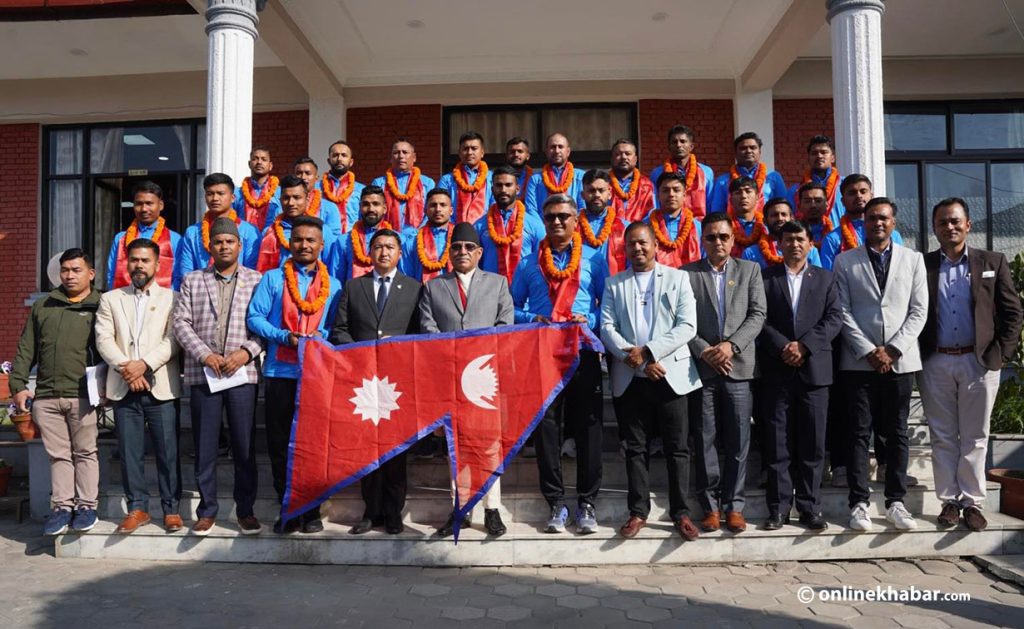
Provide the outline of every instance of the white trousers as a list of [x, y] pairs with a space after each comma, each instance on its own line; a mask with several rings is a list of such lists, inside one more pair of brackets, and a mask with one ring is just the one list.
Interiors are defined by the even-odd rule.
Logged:
[[[488, 491], [481, 500], [481, 503], [485, 509], [498, 509], [501, 505], [501, 495], [500, 478], [497, 478]], [[453, 505], [456, 489], [454, 480], [451, 484], [451, 493]]]
[[943, 503], [952, 502], [963, 508], [973, 506], [981, 508], [986, 496], [985, 464], [989, 434], [990, 417], [1000, 382], [1000, 372], [989, 370], [979, 364], [974, 352], [961, 355], [934, 354], [925, 361], [919, 379], [924, 411], [929, 427], [936, 494]]

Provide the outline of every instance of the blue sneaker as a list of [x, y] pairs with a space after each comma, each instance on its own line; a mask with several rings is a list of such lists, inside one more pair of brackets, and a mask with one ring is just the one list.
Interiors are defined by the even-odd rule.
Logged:
[[76, 510], [72, 518], [70, 526], [70, 531], [80, 533], [85, 532], [94, 527], [97, 521], [97, 514], [95, 510], [84, 506], [79, 506]]
[[546, 526], [545, 533], [561, 533], [565, 531], [565, 526], [569, 516], [568, 508], [564, 505], [556, 505], [551, 507], [551, 514]]
[[44, 523], [43, 532], [44, 536], [55, 536], [63, 534], [67, 531], [72, 518], [72, 513], [70, 509], [55, 508], [47, 518]]
[[597, 532], [597, 525], [595, 509], [593, 505], [585, 503], [578, 507], [576, 514], [576, 529], [579, 534], [592, 534]]

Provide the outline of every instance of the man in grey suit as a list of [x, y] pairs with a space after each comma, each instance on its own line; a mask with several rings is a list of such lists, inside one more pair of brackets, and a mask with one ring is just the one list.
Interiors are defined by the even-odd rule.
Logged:
[[[419, 303], [420, 323], [422, 331], [427, 333], [452, 332], [512, 324], [514, 317], [513, 303], [507, 280], [503, 276], [481, 270], [478, 266], [483, 252], [479, 235], [471, 223], [463, 222], [455, 226], [451, 236], [450, 255], [453, 270], [427, 282]], [[497, 537], [507, 532], [500, 515], [500, 480], [496, 480], [482, 501], [485, 511], [485, 527], [489, 535]], [[441, 538], [453, 534], [454, 515], [449, 515], [447, 522], [436, 532]], [[465, 529], [470, 527], [470, 517], [468, 514], [460, 527]]]
[[[751, 382], [755, 375], [756, 363], [755, 339], [761, 331], [766, 315], [766, 300], [759, 264], [729, 256], [734, 244], [733, 221], [725, 212], [707, 214], [703, 222], [702, 243], [708, 257], [683, 267], [688, 272], [696, 301], [697, 334], [689, 343], [690, 353], [699, 359], [697, 365], [704, 388], [690, 396], [690, 414], [697, 419], [691, 426], [698, 463], [697, 468], [696, 491], [706, 513], [700, 527], [705, 531], [719, 530], [723, 511], [728, 529], [735, 533], [745, 531], [746, 523], [743, 516], [746, 463], [750, 440], [750, 424], [753, 405]], [[725, 455], [724, 471], [719, 469], [719, 438]]]
[[620, 432], [625, 442], [630, 518], [620, 529], [622, 537], [633, 538], [646, 523], [650, 508], [648, 443], [656, 434], [662, 437], [668, 473], [670, 517], [679, 534], [688, 541], [696, 540], [700, 533], [690, 518], [684, 492], [688, 489], [689, 464], [687, 394], [701, 385], [688, 343], [696, 334], [696, 315], [692, 287], [685, 272], [656, 263], [657, 243], [652, 227], [647, 223], [634, 221], [625, 231], [625, 246], [632, 268], [615, 275], [606, 283], [601, 304], [601, 336], [610, 357], [610, 380], [613, 396], [619, 400], [616, 409]]
[[916, 529], [916, 523], [904, 504], [909, 448], [907, 424], [914, 374], [922, 369], [918, 341], [928, 317], [928, 294], [926, 268], [921, 254], [897, 245], [892, 238], [897, 210], [895, 203], [884, 197], [876, 197], [867, 203], [865, 214], [865, 245], [837, 255], [834, 266], [843, 314], [843, 343], [840, 364], [851, 405], [847, 435], [851, 444], [847, 473], [851, 514], [850, 529], [865, 531], [873, 528], [868, 512], [870, 496], [868, 443], [872, 425], [883, 435], [886, 445], [886, 460], [877, 463], [886, 465], [885, 486], [886, 518], [901, 530]]

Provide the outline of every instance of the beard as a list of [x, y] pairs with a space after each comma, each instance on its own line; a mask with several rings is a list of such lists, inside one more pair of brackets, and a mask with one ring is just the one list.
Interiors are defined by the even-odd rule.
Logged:
[[153, 276], [141, 271], [132, 272], [131, 278], [133, 287], [141, 290], [151, 282], [153, 278]]
[[383, 215], [364, 215], [361, 220], [366, 227], [374, 227], [378, 225], [381, 221], [383, 219]]

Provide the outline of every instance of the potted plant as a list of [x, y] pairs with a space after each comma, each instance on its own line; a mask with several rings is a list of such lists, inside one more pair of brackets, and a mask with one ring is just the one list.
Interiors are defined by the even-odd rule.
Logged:
[[[988, 462], [990, 469], [987, 475], [988, 479], [1001, 484], [1001, 512], [1024, 520], [1024, 342], [1018, 345], [1015, 355], [1003, 371], [1003, 380], [999, 389], [991, 417]], [[1011, 275], [1019, 296], [1024, 298], [1024, 252], [1016, 255], [1010, 263]]]
[[0, 458], [0, 497], [6, 496], [8, 492], [10, 479], [13, 472], [13, 467], [7, 463], [4, 459]]

